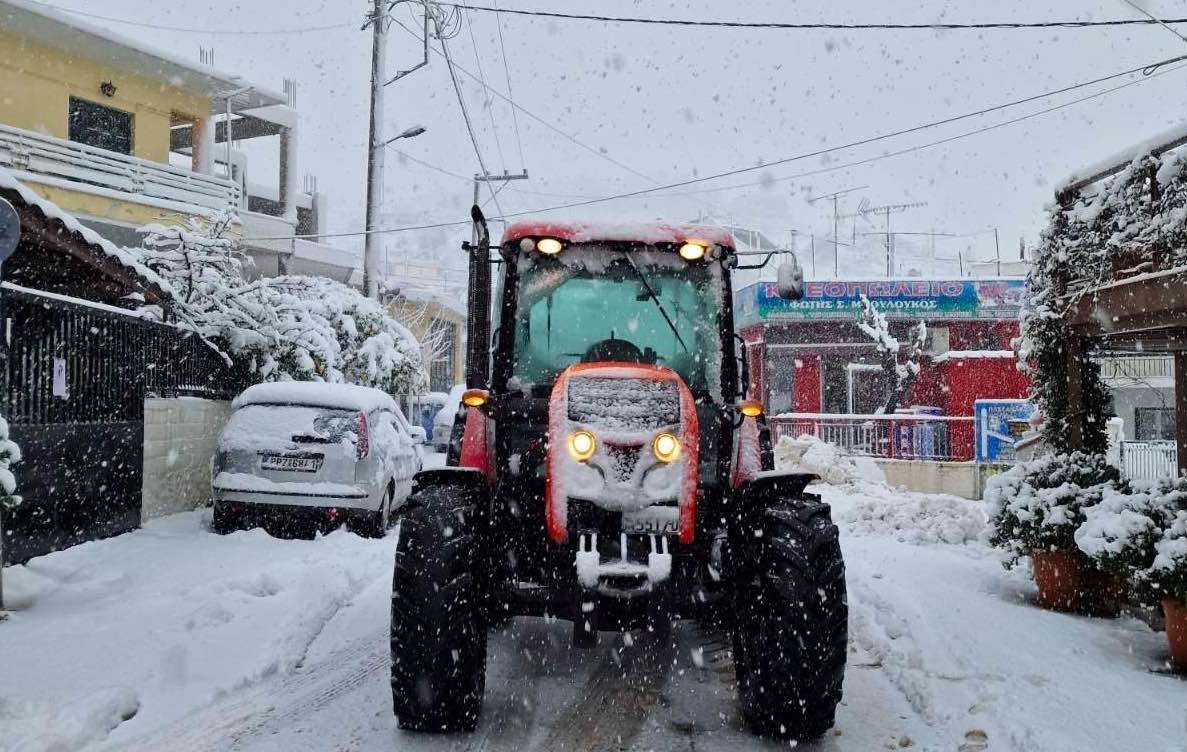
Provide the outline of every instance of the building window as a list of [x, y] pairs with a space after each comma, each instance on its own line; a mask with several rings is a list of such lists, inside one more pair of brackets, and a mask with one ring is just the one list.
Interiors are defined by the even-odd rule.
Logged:
[[1173, 408], [1153, 407], [1136, 407], [1135, 412], [1135, 439], [1139, 441], [1173, 441], [1175, 437], [1175, 417]]
[[764, 378], [766, 390], [766, 409], [769, 414], [776, 415], [793, 411], [794, 395], [795, 353], [784, 350], [768, 350]]
[[75, 97], [69, 97], [69, 140], [82, 144], [106, 150], [130, 155], [132, 151], [133, 114]]
[[457, 345], [457, 328], [454, 323], [444, 319], [434, 318], [429, 327], [427, 341], [431, 343], [432, 351], [429, 370], [430, 384], [430, 391], [441, 392], [449, 392], [455, 381], [453, 369]]

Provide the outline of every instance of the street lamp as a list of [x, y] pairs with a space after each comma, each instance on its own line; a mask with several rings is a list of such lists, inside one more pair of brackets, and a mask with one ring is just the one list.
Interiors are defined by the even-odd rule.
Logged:
[[384, 142], [381, 146], [386, 146], [397, 140], [407, 138], [413, 138], [423, 134], [427, 129], [421, 125], [417, 125], [409, 128]]

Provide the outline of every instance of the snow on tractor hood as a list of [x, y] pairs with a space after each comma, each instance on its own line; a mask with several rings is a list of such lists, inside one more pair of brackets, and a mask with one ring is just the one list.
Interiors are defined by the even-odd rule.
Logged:
[[674, 224], [664, 223], [623, 223], [584, 221], [557, 222], [553, 221], [531, 221], [514, 223], [507, 228], [503, 236], [503, 244], [516, 241], [526, 237], [552, 237], [569, 243], [604, 242], [612, 243], [621, 242], [652, 244], [679, 244], [691, 240], [699, 240], [724, 247], [736, 248], [735, 238], [727, 229], [709, 225]]
[[[694, 534], [699, 438], [693, 394], [678, 374], [667, 367], [633, 363], [601, 362], [572, 365], [560, 374], [552, 390], [549, 404], [547, 465], [545, 494], [547, 534], [558, 543], [568, 539], [568, 500], [584, 500], [610, 511], [631, 512], [666, 503], [677, 504], [679, 541], [691, 544]], [[662, 460], [656, 444], [673, 438], [679, 443], [676, 455], [669, 461]]]

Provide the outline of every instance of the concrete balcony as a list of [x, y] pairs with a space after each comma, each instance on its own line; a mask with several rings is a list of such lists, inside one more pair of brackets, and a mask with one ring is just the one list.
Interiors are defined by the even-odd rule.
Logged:
[[18, 179], [49, 187], [189, 214], [212, 209], [236, 209], [242, 205], [241, 188], [233, 182], [180, 168], [0, 124], [0, 165], [12, 171]]

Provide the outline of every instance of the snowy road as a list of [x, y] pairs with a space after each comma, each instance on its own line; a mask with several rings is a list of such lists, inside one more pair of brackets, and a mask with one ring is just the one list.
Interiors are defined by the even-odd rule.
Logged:
[[[570, 648], [568, 624], [518, 619], [504, 632], [492, 635], [485, 712], [478, 734], [439, 738], [399, 732], [391, 715], [386, 636], [395, 533], [377, 542], [339, 532], [315, 541], [279, 541], [254, 530], [220, 538], [205, 531], [202, 512], [161, 519], [130, 535], [77, 547], [9, 570], [8, 586], [18, 608], [0, 628], [0, 749], [221, 750], [690, 750], [786, 748], [750, 738], [737, 717], [728, 649], [690, 623], [678, 626], [673, 645], [638, 639], [631, 645], [605, 634], [603, 647], [589, 652]], [[847, 522], [843, 541], [849, 570], [852, 652], [836, 730], [808, 750], [1183, 750], [1187, 682], [1161, 673], [1164, 639], [1133, 620], [1100, 621], [1047, 613], [1033, 608], [1026, 578], [1006, 573], [981, 544], [934, 544], [966, 536], [970, 507], [952, 499], [914, 496], [893, 520], [871, 521], [871, 513], [900, 496], [870, 488], [824, 491]]]

